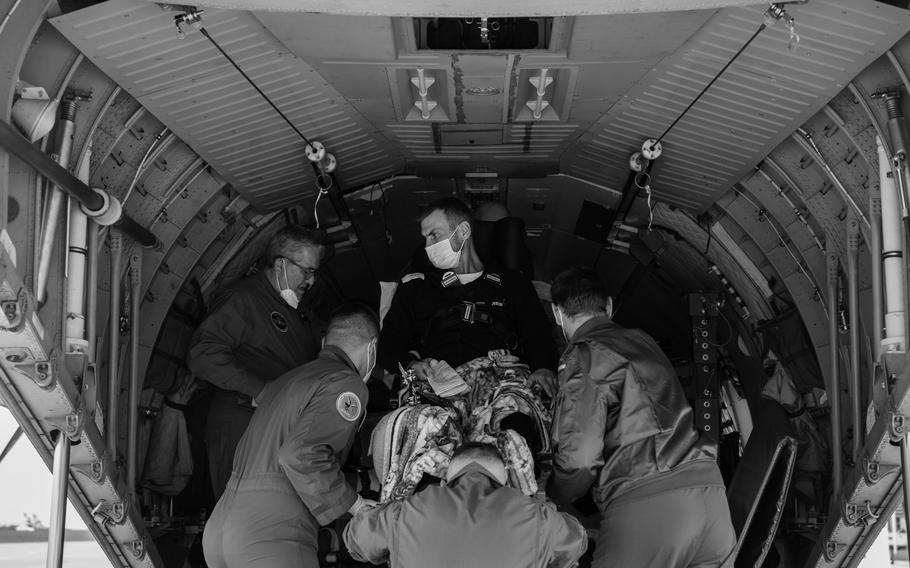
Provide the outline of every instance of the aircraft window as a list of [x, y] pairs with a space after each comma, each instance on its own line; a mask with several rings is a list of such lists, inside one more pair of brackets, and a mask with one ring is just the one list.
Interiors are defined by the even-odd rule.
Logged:
[[499, 49], [548, 49], [553, 25], [553, 17], [533, 18], [506, 18], [476, 17], [474, 18], [415, 18], [414, 23], [418, 50], [476, 50]]

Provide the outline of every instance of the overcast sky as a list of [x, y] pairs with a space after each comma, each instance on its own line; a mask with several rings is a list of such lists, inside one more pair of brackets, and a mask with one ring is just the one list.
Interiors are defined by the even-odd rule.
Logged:
[[[50, 517], [51, 489], [52, 475], [27, 438], [22, 436], [7, 457], [0, 464], [0, 525], [21, 523], [24, 519], [24, 514], [36, 514], [43, 523], [47, 524]], [[15, 431], [17, 424], [6, 407], [0, 407], [0, 452]], [[67, 515], [67, 528], [84, 529], [85, 525], [70, 503]]]

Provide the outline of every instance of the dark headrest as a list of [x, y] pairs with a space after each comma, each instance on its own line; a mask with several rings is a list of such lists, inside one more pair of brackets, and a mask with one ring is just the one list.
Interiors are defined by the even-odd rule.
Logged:
[[479, 256], [485, 264], [490, 264], [522, 272], [529, 278], [533, 278], [533, 260], [530, 253], [525, 244], [525, 225], [523, 219], [516, 217], [505, 217], [494, 222], [482, 221], [474, 221], [474, 243]]

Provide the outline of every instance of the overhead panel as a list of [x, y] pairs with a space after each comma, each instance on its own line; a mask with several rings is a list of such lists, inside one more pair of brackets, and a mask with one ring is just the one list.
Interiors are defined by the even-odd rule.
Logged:
[[460, 122], [476, 123], [499, 122], [503, 116], [503, 96], [489, 96], [478, 94], [496, 90], [500, 93], [507, 93], [505, 79], [510, 57], [503, 55], [497, 56], [465, 54], [452, 55], [453, 81], [454, 85], [453, 96], [456, 109], [456, 119]]
[[579, 127], [573, 124], [552, 124], [534, 123], [506, 125], [496, 124], [469, 124], [465, 125], [451, 124], [388, 124], [387, 128], [402, 148], [408, 159], [419, 161], [436, 160], [472, 160], [476, 162], [495, 160], [554, 160], [571, 139]]
[[493, 8], [489, 0], [461, 0], [457, 2], [445, 0], [349, 0], [340, 3], [336, 0], [200, 0], [195, 4], [203, 6], [232, 7], [238, 9], [358, 15], [418, 16], [430, 17], [533, 16], [614, 14], [707, 9], [738, 5], [759, 4], [766, 3], [753, 0], [565, 0], [556, 5], [550, 0], [499, 0]]
[[[294, 54], [303, 59], [336, 88], [365, 118], [378, 127], [389, 144], [402, 152], [411, 163], [409, 170], [423, 175], [458, 176], [467, 171], [492, 170], [511, 175], [530, 175], [524, 169], [530, 164], [555, 173], [562, 152], [606, 112], [648, 70], [681, 45], [711, 17], [711, 11], [664, 14], [632, 14], [617, 16], [559, 17], [536, 22], [545, 37], [529, 49], [425, 49], [419, 32], [430, 24], [423, 19], [266, 12], [256, 13], [257, 19]], [[464, 27], [476, 26], [478, 18], [465, 18]]]
[[[177, 13], [151, 3], [135, 1], [100, 4], [52, 19], [52, 24], [92, 61], [197, 152], [258, 209], [268, 211], [295, 203], [315, 194], [313, 169], [304, 154], [305, 143], [203, 35], [187, 26], [185, 39], [178, 39], [174, 18]], [[382, 139], [375, 129], [331, 86], [303, 60], [293, 55], [250, 13], [206, 9], [202, 21], [210, 34], [308, 139], [321, 141], [338, 161], [336, 175], [342, 186], [360, 185], [395, 173], [404, 165], [401, 156], [380, 147]]]
[[525, 68], [518, 70], [518, 79], [513, 91], [514, 100], [511, 117], [516, 122], [558, 121], [567, 119], [572, 104], [577, 68], [560, 68], [542, 67], [540, 68]]
[[[698, 211], [706, 209], [785, 138], [817, 112], [859, 72], [887, 50], [910, 29], [910, 12], [870, 0], [840, 0], [785, 6], [795, 19], [799, 41], [789, 50], [790, 34], [783, 22], [770, 27], [757, 37], [663, 140], [662, 168], [653, 186], [655, 195], [664, 201]], [[720, 11], [682, 46], [647, 73], [563, 156], [562, 171], [605, 184], [620, 185], [628, 174], [628, 160], [646, 138], [659, 136], [749, 39], [762, 22], [763, 8], [733, 8]]]

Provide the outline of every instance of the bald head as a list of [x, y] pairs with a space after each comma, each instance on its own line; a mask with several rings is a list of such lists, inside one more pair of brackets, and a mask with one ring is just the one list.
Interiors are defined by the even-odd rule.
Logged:
[[481, 466], [494, 476], [501, 485], [505, 485], [508, 479], [506, 468], [500, 453], [496, 447], [490, 444], [470, 442], [464, 444], [457, 449], [450, 462], [447, 473], [447, 481], [450, 481], [469, 465], [476, 464]]

